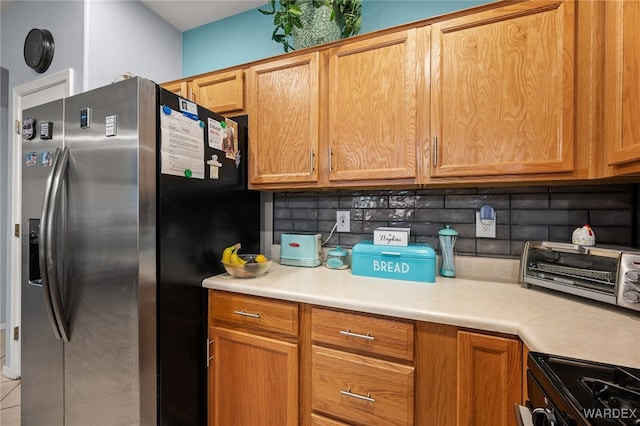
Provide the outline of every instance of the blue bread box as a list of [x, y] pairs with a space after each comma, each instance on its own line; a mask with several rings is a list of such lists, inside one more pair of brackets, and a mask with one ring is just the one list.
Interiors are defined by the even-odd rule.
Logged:
[[358, 243], [352, 248], [352, 275], [433, 283], [435, 282], [436, 261], [436, 254], [433, 248], [427, 244], [410, 243], [406, 247], [398, 246], [375, 245], [372, 241], [365, 240]]

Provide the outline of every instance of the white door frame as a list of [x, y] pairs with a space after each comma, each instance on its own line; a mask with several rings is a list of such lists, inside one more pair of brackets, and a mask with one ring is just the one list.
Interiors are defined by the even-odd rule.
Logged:
[[[11, 231], [7, 277], [10, 288], [10, 303], [7, 315], [8, 324], [7, 333], [7, 364], [3, 367], [2, 374], [9, 378], [15, 379], [21, 376], [21, 358], [20, 339], [13, 340], [13, 330], [21, 325], [21, 237], [13, 234], [14, 224], [21, 224], [21, 184], [22, 162], [21, 143], [22, 139], [21, 128], [19, 132], [13, 131], [8, 156], [11, 160], [10, 164], [11, 174], [9, 201], [11, 208], [10, 223], [8, 227]], [[13, 89], [12, 105], [13, 119], [8, 123], [16, 123], [16, 121], [22, 121], [23, 97], [36, 94], [41, 95], [44, 103], [60, 98], [59, 93], [61, 89], [65, 97], [74, 94], [73, 69], [67, 69], [18, 86]], [[22, 228], [21, 233], [26, 232]]]

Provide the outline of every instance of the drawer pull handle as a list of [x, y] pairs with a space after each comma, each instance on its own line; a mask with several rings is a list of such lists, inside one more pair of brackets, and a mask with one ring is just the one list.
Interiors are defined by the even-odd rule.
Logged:
[[211, 346], [214, 342], [214, 340], [207, 339], [207, 364], [206, 362], [207, 369], [210, 365], [210, 361], [214, 359], [214, 357], [215, 356], [211, 355], [210, 348]]
[[343, 395], [360, 399], [370, 402], [375, 402], [375, 399], [370, 397], [370, 391], [366, 396], [354, 393], [351, 392], [351, 388], [348, 388], [346, 391], [342, 390], [339, 392]]
[[243, 310], [239, 310], [241, 311], [234, 311], [234, 314], [254, 318], [260, 318], [260, 314], [258, 313], [250, 313]]
[[375, 338], [368, 333], [366, 335], [350, 332], [349, 328], [345, 331], [339, 331], [340, 334], [347, 336], [359, 338], [373, 341]]

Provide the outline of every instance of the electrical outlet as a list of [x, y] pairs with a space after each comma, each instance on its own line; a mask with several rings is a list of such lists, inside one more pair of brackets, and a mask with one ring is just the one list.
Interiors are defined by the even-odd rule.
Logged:
[[476, 211], [476, 237], [483, 238], [496, 238], [496, 220], [487, 221], [483, 222], [480, 218], [480, 213]]
[[337, 229], [336, 227], [337, 232], [350, 232], [350, 211], [337, 211]]

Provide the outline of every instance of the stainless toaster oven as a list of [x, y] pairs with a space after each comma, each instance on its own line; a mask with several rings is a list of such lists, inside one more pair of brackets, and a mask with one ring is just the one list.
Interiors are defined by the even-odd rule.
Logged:
[[539, 286], [635, 310], [640, 311], [640, 251], [622, 247], [604, 246], [584, 246], [565, 243], [528, 241], [524, 245], [520, 265], [520, 281], [524, 287]]

